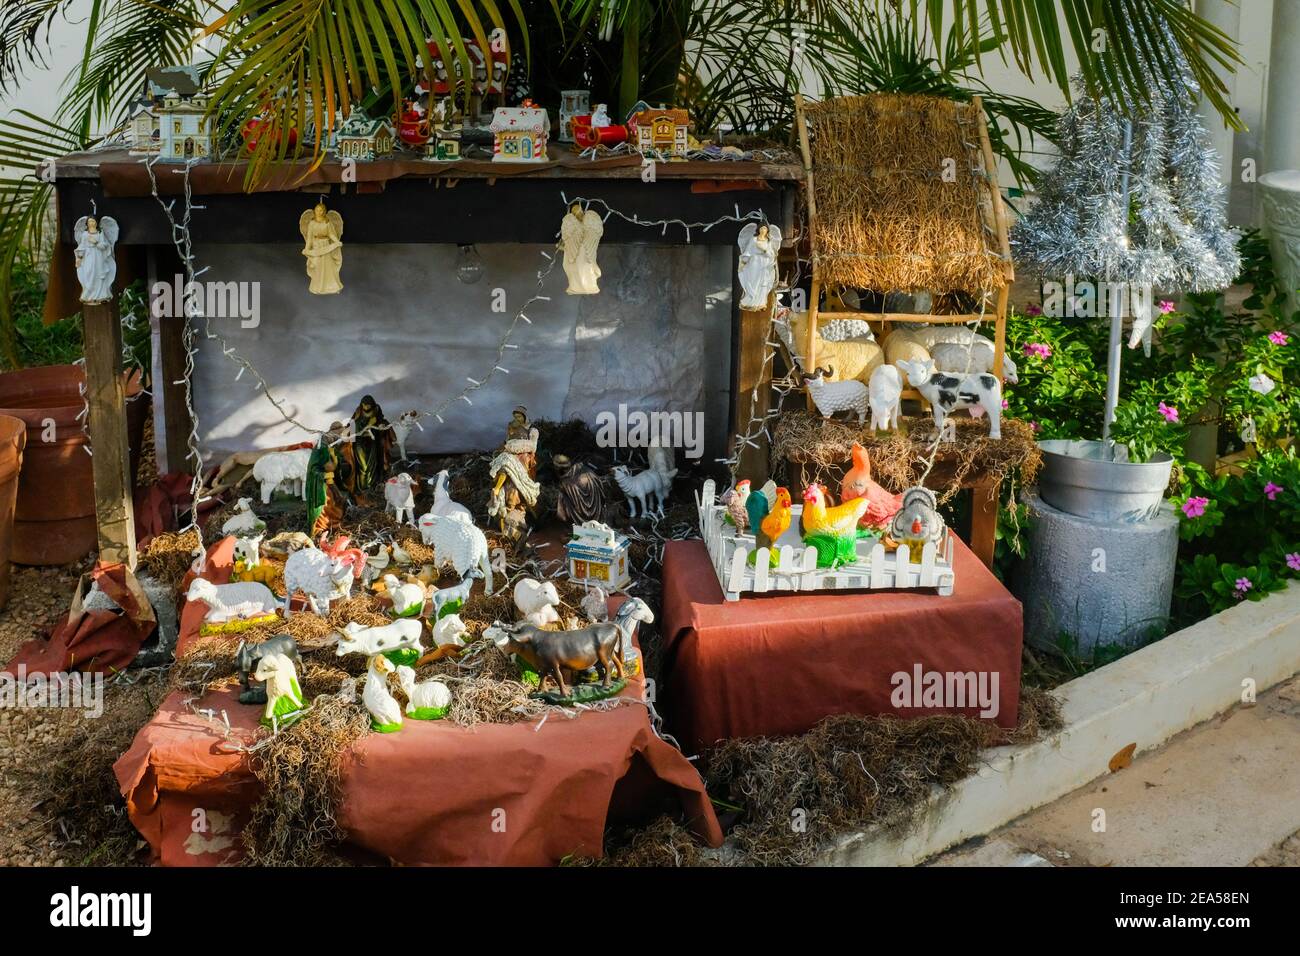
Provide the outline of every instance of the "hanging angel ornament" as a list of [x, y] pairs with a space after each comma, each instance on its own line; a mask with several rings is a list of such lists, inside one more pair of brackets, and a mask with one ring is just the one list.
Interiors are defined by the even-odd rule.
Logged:
[[337, 211], [328, 211], [323, 202], [319, 202], [314, 208], [304, 211], [299, 220], [299, 228], [305, 244], [302, 253], [306, 259], [306, 271], [310, 281], [309, 292], [320, 295], [338, 294], [343, 288], [341, 280], [343, 219]]
[[119, 234], [118, 223], [111, 217], [82, 216], [74, 225], [76, 271], [82, 290], [80, 301], [87, 304], [105, 303], [113, 299], [112, 287], [117, 273], [113, 250]]
[[568, 279], [567, 293], [575, 295], [595, 294], [599, 292], [598, 280], [602, 274], [596, 260], [598, 247], [603, 233], [603, 220], [593, 209], [584, 210], [580, 203], [573, 203], [562, 221], [560, 248], [563, 253], [563, 266]]
[[750, 223], [741, 229], [738, 238], [740, 252], [738, 276], [743, 290], [740, 307], [747, 310], [767, 310], [770, 295], [777, 282], [777, 254], [783, 237], [778, 228], [767, 223]]

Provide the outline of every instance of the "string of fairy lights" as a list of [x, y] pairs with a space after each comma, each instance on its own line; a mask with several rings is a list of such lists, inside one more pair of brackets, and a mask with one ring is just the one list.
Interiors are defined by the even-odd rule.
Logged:
[[[193, 297], [185, 296], [183, 309], [185, 321], [182, 343], [185, 354], [183, 378], [172, 384], [183, 387], [184, 401], [190, 424], [185, 441], [194, 472], [191, 482], [192, 511], [190, 524], [183, 531], [198, 531], [202, 548], [202, 532], [198, 522], [198, 507], [210, 499], [203, 494], [204, 458], [199, 435], [200, 424], [192, 390], [197, 361], [199, 336], [216, 344], [223, 356], [239, 367], [234, 380], [239, 381], [247, 372], [254, 390], [262, 394], [282, 421], [319, 438], [329, 434], [327, 430], [306, 423], [289, 411], [285, 400], [276, 394], [271, 383], [248, 357], [240, 353], [218, 329]], [[513, 315], [497, 342], [491, 367], [478, 376], [466, 376], [464, 386], [429, 410], [415, 410], [414, 423], [431, 418], [444, 425], [449, 408], [461, 402], [473, 406], [472, 394], [489, 385], [496, 376], [509, 374], [505, 354], [519, 347], [510, 341], [521, 324], [532, 324], [527, 312], [535, 305], [551, 300], [541, 291], [561, 258], [543, 249], [544, 265], [536, 271], [537, 289]], [[211, 267], [198, 265], [193, 246], [192, 213], [206, 208], [194, 202], [190, 172], [202, 160], [195, 157], [179, 165], [164, 164], [171, 173], [182, 176], [180, 215], [176, 212], [177, 200], [164, 198], [160, 191], [155, 167], [160, 157], [141, 159], [148, 175], [151, 194], [164, 212], [181, 265], [187, 289]], [[571, 197], [561, 191], [561, 199], [565, 209], [577, 202], [585, 209], [600, 207], [603, 221], [614, 217], [643, 228], [658, 228], [664, 236], [670, 227], [684, 230], [688, 244], [693, 230], [706, 231], [726, 223], [765, 222], [767, 216], [759, 210], [742, 213], [737, 203], [732, 213], [709, 221], [688, 221], [678, 218], [648, 219], [617, 209], [601, 198]], [[392, 429], [392, 423], [368, 426], [330, 439], [333, 445], [372, 431]]]

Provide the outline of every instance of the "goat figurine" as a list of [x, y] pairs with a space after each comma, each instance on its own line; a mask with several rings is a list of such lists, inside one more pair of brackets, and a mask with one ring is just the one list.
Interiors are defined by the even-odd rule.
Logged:
[[394, 514], [394, 519], [399, 525], [403, 523], [403, 515], [406, 523], [413, 527], [416, 527], [414, 494], [413, 489], [414, 481], [408, 473], [403, 472], [386, 480], [384, 488], [385, 511], [392, 510]]
[[900, 401], [903, 382], [899, 371], [894, 365], [882, 365], [872, 372], [868, 388], [868, 398], [871, 414], [871, 423], [874, 430], [897, 430], [900, 410]]
[[865, 422], [869, 409], [869, 387], [856, 379], [849, 379], [841, 381], [826, 381], [834, 372], [833, 367], [817, 368], [812, 375], [805, 375], [803, 379], [808, 392], [822, 417], [829, 418], [841, 411], [849, 410], [855, 412], [859, 425]]
[[937, 430], [943, 431], [946, 417], [954, 411], [963, 408], [972, 409], [972, 415], [976, 417], [981, 413], [988, 413], [990, 428], [989, 435], [990, 439], [1000, 439], [1001, 386], [997, 377], [988, 373], [975, 373], [963, 375], [952, 375], [935, 370], [934, 360], [921, 361], [901, 361], [896, 364], [907, 376], [909, 382], [931, 406]]

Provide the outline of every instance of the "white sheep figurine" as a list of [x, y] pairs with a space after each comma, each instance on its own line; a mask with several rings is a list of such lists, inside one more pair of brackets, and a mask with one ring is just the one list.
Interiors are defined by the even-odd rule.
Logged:
[[252, 502], [250, 498], [242, 497], [236, 501], [234, 512], [222, 525], [222, 534], [238, 536], [266, 531], [266, 524], [252, 510]]
[[882, 365], [872, 372], [868, 388], [868, 398], [871, 415], [872, 428], [876, 430], [897, 430], [903, 384], [901, 373], [894, 365]]
[[415, 507], [414, 494], [412, 488], [413, 480], [408, 473], [403, 472], [398, 475], [387, 480], [384, 485], [385, 511], [392, 510], [394, 514], [394, 520], [399, 524], [403, 523], [403, 517], [405, 514], [405, 523], [415, 527]]
[[433, 547], [437, 564], [451, 563], [457, 573], [463, 577], [472, 569], [478, 568], [482, 573], [485, 583], [485, 594], [492, 594], [492, 572], [486, 538], [482, 531], [472, 524], [467, 514], [451, 514], [446, 516], [427, 514], [420, 519], [420, 533], [424, 544]]
[[290, 603], [294, 595], [300, 591], [306, 596], [312, 613], [327, 614], [332, 600], [349, 598], [355, 573], [352, 564], [342, 558], [333, 558], [318, 548], [307, 548], [291, 554], [286, 561], [284, 568], [284, 578], [286, 591], [284, 600], [285, 618], [291, 617]]
[[419, 654], [424, 653], [420, 638], [423, 628], [422, 622], [416, 619], [400, 619], [386, 625], [368, 627], [357, 622], [350, 622], [342, 628], [335, 631], [336, 641], [336, 657], [354, 653], [361, 653], [368, 656], [402, 650], [413, 650]]
[[465, 644], [464, 636], [468, 633], [468, 628], [458, 614], [452, 613], [437, 620], [432, 627], [432, 637], [435, 647], [450, 645], [462, 648]]
[[187, 600], [200, 602], [207, 605], [209, 609], [204, 618], [206, 623], [219, 623], [265, 616], [273, 614], [278, 606], [278, 600], [266, 585], [255, 582], [241, 582], [217, 585], [203, 578], [195, 578], [186, 594]]
[[422, 516], [421, 523], [422, 528], [424, 517], [429, 516], [449, 516], [455, 514], [461, 514], [470, 519], [471, 515], [468, 509], [463, 505], [451, 499], [449, 491], [449, 472], [444, 469], [426, 482], [434, 488], [434, 502], [426, 516]]
[[418, 617], [424, 606], [426, 593], [422, 584], [399, 581], [394, 574], [385, 574], [382, 578], [387, 594], [392, 602], [392, 608], [395, 616], [400, 618], [409, 617]]
[[513, 594], [513, 598], [520, 620], [526, 621], [540, 628], [547, 624], [559, 622], [560, 618], [556, 609], [561, 602], [554, 583], [549, 581], [543, 582], [530, 578], [523, 578], [516, 583]]
[[[992, 370], [995, 351], [992, 340], [968, 327], [939, 325], [917, 329], [905, 330], [908, 337], [930, 352], [940, 370], [960, 372], [988, 372]], [[958, 358], [951, 350], [945, 353], [949, 358], [949, 364], [956, 366], [947, 369], [934, 351], [941, 345], [957, 344], [963, 347], [975, 343], [969, 369], [967, 365], [968, 358], [964, 349]], [[1018, 368], [1009, 356], [1004, 354], [1002, 377], [1014, 385], [1018, 382]]]
[[869, 409], [869, 387], [856, 379], [849, 379], [841, 381], [826, 381], [833, 374], [833, 368], [817, 368], [813, 374], [804, 376], [804, 383], [818, 411], [823, 417], [828, 418], [841, 411], [849, 410], [855, 412], [859, 425], [865, 422]]
[[[938, 370], [953, 373], [982, 373], [991, 371], [995, 354], [993, 344], [985, 340], [977, 340], [967, 344], [952, 342], [939, 342], [931, 350], [931, 355]], [[1018, 384], [1018, 372], [1015, 364], [1008, 356], [1004, 356], [1003, 367], [1003, 377], [1012, 384]]]
[[396, 670], [399, 682], [408, 700], [405, 710], [406, 715], [414, 719], [439, 719], [445, 715], [451, 703], [452, 696], [450, 691], [444, 683], [435, 679], [417, 683], [415, 671], [408, 666], [398, 666]]
[[937, 371], [933, 359], [922, 362], [899, 361], [898, 366], [908, 377], [909, 382], [931, 406], [937, 430], [942, 432], [947, 415], [958, 409], [971, 409], [974, 417], [982, 413], [988, 413], [990, 427], [989, 438], [1000, 439], [1001, 387], [997, 377], [988, 373], [953, 375]]
[[305, 487], [308, 463], [311, 455], [311, 449], [295, 449], [295, 450], [269, 453], [259, 458], [253, 467], [253, 477], [259, 482], [262, 504], [269, 504], [273, 492], [283, 484], [291, 494], [306, 500]]

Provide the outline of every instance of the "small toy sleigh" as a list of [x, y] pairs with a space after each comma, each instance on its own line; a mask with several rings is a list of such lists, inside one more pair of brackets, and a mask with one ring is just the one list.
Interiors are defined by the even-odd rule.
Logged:
[[831, 568], [817, 568], [817, 549], [803, 545], [799, 530], [803, 505], [792, 504], [790, 526], [772, 548], [757, 548], [753, 535], [738, 532], [734, 525], [725, 520], [726, 508], [716, 499], [716, 484], [709, 478], [696, 496], [700, 530], [726, 600], [738, 600], [743, 592], [753, 593], [935, 588], [942, 597], [952, 594], [954, 583], [952, 532], [947, 530], [939, 543], [927, 542], [916, 562], [905, 544], [890, 552], [878, 541], [867, 539], [858, 541], [856, 561]]

